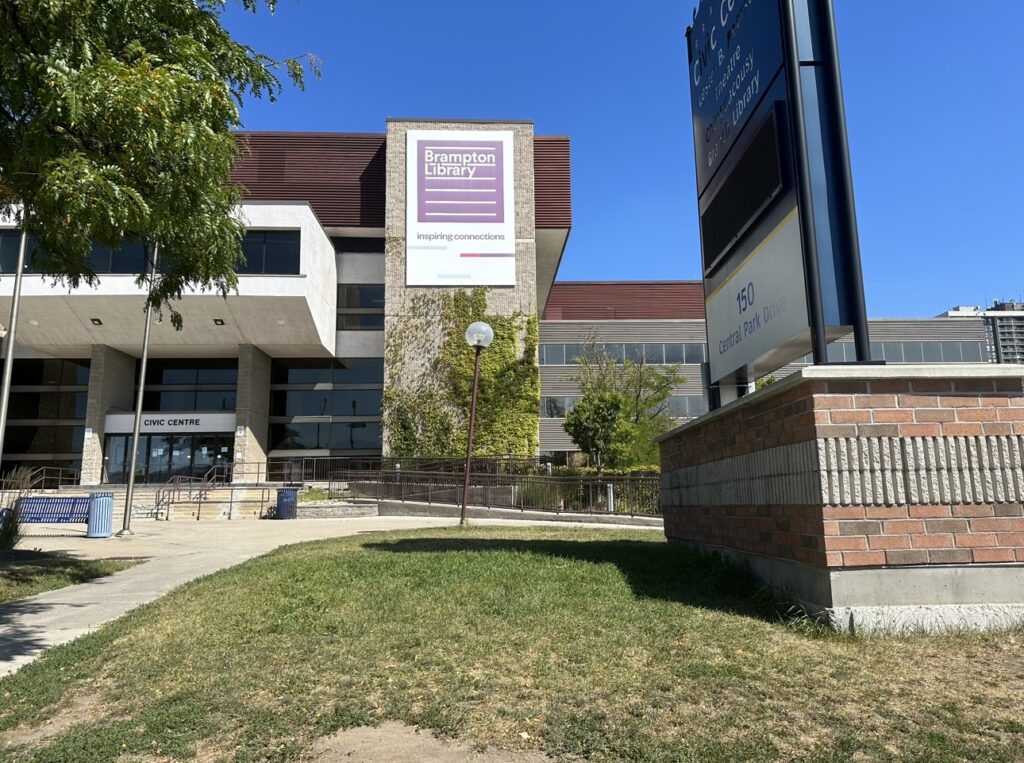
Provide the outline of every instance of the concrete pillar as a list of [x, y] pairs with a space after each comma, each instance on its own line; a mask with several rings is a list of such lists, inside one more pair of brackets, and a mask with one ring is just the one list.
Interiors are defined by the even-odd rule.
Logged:
[[251, 482], [265, 479], [265, 468], [269, 446], [269, 433], [271, 362], [270, 357], [253, 345], [241, 345], [239, 349], [239, 357], [234, 458], [235, 469], [233, 475], [233, 482]]
[[107, 414], [114, 412], [129, 412], [133, 410], [134, 402], [136, 363], [135, 358], [105, 345], [94, 345], [92, 349], [85, 426], [88, 433], [83, 444], [81, 485], [96, 485], [104, 481], [104, 455], [105, 423]]

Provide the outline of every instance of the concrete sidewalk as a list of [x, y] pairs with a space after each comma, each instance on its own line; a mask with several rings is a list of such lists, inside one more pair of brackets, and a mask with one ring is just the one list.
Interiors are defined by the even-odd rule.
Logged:
[[[43, 593], [0, 606], [0, 677], [13, 672], [37, 657], [42, 651], [80, 637], [191, 580], [240, 563], [287, 544], [380, 531], [452, 526], [459, 520], [440, 517], [371, 517], [367, 518], [288, 521], [182, 522], [137, 521], [133, 528], [137, 534], [121, 538], [88, 539], [64, 525], [30, 526], [19, 548], [64, 552], [79, 558], [139, 558], [148, 560], [130, 569], [89, 582]], [[473, 524], [519, 526], [529, 524], [550, 526], [558, 523], [491, 520], [477, 520]]]

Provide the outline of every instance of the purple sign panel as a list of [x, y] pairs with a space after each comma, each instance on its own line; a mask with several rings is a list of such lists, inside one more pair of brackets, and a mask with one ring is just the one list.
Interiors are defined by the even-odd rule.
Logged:
[[504, 223], [503, 146], [502, 141], [418, 139], [417, 143], [418, 223]]

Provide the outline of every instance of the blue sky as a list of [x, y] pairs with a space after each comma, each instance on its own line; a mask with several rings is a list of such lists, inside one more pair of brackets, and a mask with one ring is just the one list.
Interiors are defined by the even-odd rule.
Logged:
[[[280, 0], [277, 16], [229, 11], [224, 20], [234, 36], [276, 57], [311, 51], [323, 60], [324, 76], [301, 93], [288, 88], [277, 103], [248, 102], [243, 113], [246, 129], [383, 131], [387, 116], [533, 119], [537, 133], [569, 135], [572, 141], [574, 226], [559, 274], [563, 280], [699, 279], [699, 246], [684, 32], [695, 2], [655, 0], [626, 4], [595, 0], [522, 0], [514, 5], [453, 0], [352, 3], [342, 0]], [[982, 0], [970, 6], [948, 0], [835, 0], [868, 306], [872, 317], [929, 316], [956, 304], [977, 304], [1024, 295], [1024, 104], [1016, 83], [1024, 66], [1024, 4], [1018, 0]]]

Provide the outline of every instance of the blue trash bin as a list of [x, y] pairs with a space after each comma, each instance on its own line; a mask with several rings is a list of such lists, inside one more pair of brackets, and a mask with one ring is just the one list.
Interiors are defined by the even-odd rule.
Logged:
[[297, 506], [298, 488], [281, 488], [277, 490], [277, 501], [275, 515], [275, 519], [295, 519], [297, 514]]
[[91, 493], [88, 511], [87, 524], [87, 538], [104, 538], [112, 536], [114, 498], [113, 493], [106, 492], [102, 493]]

